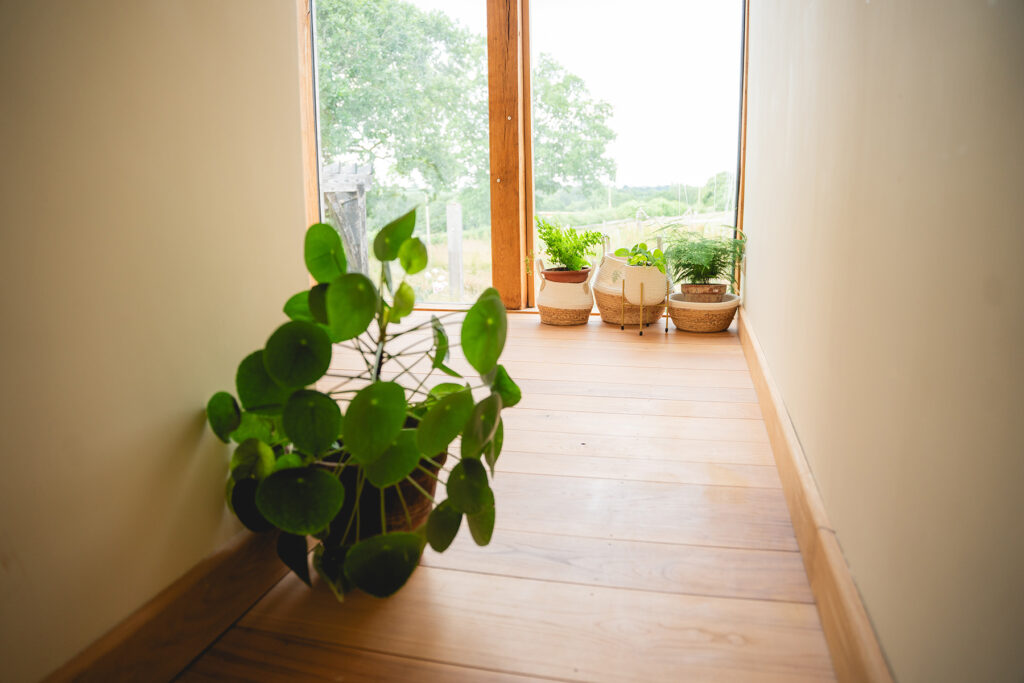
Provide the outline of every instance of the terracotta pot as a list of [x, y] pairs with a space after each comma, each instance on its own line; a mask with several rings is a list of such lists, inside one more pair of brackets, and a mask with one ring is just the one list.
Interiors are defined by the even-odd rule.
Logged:
[[710, 303], [718, 303], [722, 302], [727, 290], [727, 285], [723, 284], [681, 284], [681, 290], [685, 301], [689, 302]]
[[562, 268], [551, 268], [542, 270], [542, 275], [544, 279], [550, 282], [565, 283], [582, 283], [587, 281], [589, 277], [591, 268], [586, 267], [581, 270], [575, 271], [569, 270]]

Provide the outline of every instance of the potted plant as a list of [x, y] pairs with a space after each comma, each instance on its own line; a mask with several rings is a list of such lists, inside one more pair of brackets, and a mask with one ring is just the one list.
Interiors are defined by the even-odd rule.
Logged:
[[722, 302], [728, 286], [735, 283], [735, 269], [744, 256], [745, 237], [733, 238], [715, 238], [688, 231], [679, 231], [672, 240], [666, 254], [672, 277], [681, 284], [684, 301], [710, 303]]
[[546, 251], [557, 267], [546, 269], [542, 259], [537, 259], [537, 267], [542, 277], [537, 297], [537, 302], [541, 323], [561, 326], [586, 324], [593, 308], [593, 294], [589, 284], [593, 273], [586, 259], [592, 255], [593, 248], [600, 244], [604, 237], [601, 233], [594, 231], [579, 233], [574, 228], [562, 228], [537, 216], [538, 234], [545, 244]]
[[[622, 269], [622, 304], [623, 308], [622, 319], [626, 318], [624, 307], [628, 304], [640, 307], [641, 333], [643, 328], [661, 316], [664, 311], [664, 304], [669, 292], [670, 283], [667, 277], [665, 256], [660, 247], [650, 251], [646, 243], [639, 243], [630, 248], [620, 248], [615, 252], [615, 256], [625, 259], [625, 265]], [[644, 309], [655, 310], [654, 318], [648, 319], [650, 315], [645, 315]], [[619, 328], [625, 328], [623, 323]]]
[[538, 216], [536, 217], [537, 233], [545, 245], [545, 250], [555, 267], [542, 269], [542, 277], [550, 282], [581, 283], [588, 279], [590, 270], [587, 258], [593, 255], [594, 248], [600, 244], [604, 234], [594, 231], [587, 231], [580, 233], [570, 227], [563, 228]]
[[[382, 267], [378, 285], [359, 272], [347, 272], [347, 259], [338, 233], [326, 223], [311, 226], [305, 236], [305, 262], [317, 285], [290, 298], [283, 308], [290, 320], [274, 330], [262, 348], [244, 358], [236, 373], [236, 395], [218, 391], [207, 404], [208, 423], [220, 440], [237, 444], [231, 459], [226, 494], [229, 507], [252, 532], [278, 532], [277, 555], [309, 585], [308, 537], [316, 538], [313, 566], [340, 599], [353, 586], [381, 598], [399, 590], [417, 566], [425, 543], [442, 552], [453, 540], [465, 515], [474, 541], [486, 546], [493, 532], [495, 508], [488, 477], [501, 451], [503, 436], [501, 410], [518, 402], [521, 392], [498, 361], [506, 339], [506, 311], [495, 289], [484, 291], [461, 323], [461, 347], [468, 363], [480, 375], [486, 394], [479, 401], [460, 374], [446, 365], [452, 341], [439, 318], [399, 329], [395, 325], [412, 313], [416, 298], [411, 286], [390, 273], [396, 259], [408, 276], [427, 267], [426, 245], [412, 235], [416, 213], [411, 212], [382, 228], [372, 245]], [[344, 342], [363, 356], [363, 372], [329, 371], [334, 344]], [[447, 475], [445, 501], [435, 498], [442, 465], [449, 456], [459, 460]], [[458, 380], [429, 387], [427, 380], [437, 370]], [[411, 380], [412, 364], [423, 361], [425, 377]], [[458, 436], [462, 438], [457, 454], [449, 447]]]

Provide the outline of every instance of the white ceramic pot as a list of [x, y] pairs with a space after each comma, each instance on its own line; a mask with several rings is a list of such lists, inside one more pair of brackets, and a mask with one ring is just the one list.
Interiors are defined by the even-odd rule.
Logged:
[[[540, 287], [537, 294], [537, 305], [553, 309], [585, 310], [589, 313], [592, 309], [594, 301], [590, 282], [594, 275], [594, 269], [590, 269], [587, 279], [580, 283], [564, 283], [548, 281], [541, 276]], [[542, 259], [537, 259], [538, 272], [543, 272], [544, 266]]]

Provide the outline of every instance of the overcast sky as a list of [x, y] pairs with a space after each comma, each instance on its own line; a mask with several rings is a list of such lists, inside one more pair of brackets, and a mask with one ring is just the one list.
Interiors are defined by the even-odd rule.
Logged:
[[[610, 124], [618, 136], [608, 149], [618, 165], [616, 185], [662, 185], [680, 182], [702, 184], [717, 171], [735, 171], [738, 136], [742, 0], [531, 0], [531, 50], [549, 53], [570, 71], [582, 77], [593, 95], [612, 104], [615, 114]], [[411, 0], [418, 7], [441, 10], [479, 34], [486, 33], [486, 0]]]

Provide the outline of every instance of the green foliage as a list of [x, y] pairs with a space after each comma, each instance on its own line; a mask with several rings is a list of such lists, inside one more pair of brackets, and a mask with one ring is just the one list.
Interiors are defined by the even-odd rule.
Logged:
[[667, 258], [673, 279], [678, 282], [696, 284], [707, 284], [715, 280], [725, 280], [731, 283], [735, 283], [735, 266], [742, 261], [745, 249], [745, 236], [735, 239], [707, 237], [698, 233], [681, 230], [674, 233], [667, 251]]
[[666, 261], [664, 253], [659, 249], [649, 250], [646, 243], [638, 243], [629, 249], [621, 248], [616, 251], [615, 255], [619, 257], [627, 257], [627, 265], [634, 266], [652, 267], [657, 267], [662, 273], [666, 272]]
[[[500, 409], [519, 401], [521, 390], [498, 362], [507, 336], [506, 311], [496, 290], [485, 291], [465, 316], [458, 339], [452, 340], [440, 317], [397, 329], [394, 323], [412, 312], [416, 298], [406, 279], [390, 272], [392, 262], [401, 263], [406, 276], [426, 267], [426, 251], [421, 241], [411, 236], [416, 214], [409, 212], [383, 229], [375, 242], [375, 252], [383, 258], [379, 287], [360, 273], [345, 273], [346, 257], [335, 232], [314, 224], [304, 240], [307, 266], [319, 284], [288, 299], [283, 310], [290, 320], [276, 329], [263, 347], [245, 357], [236, 372], [237, 401], [229, 392], [216, 392], [206, 405], [210, 427], [221, 440], [235, 442], [225, 494], [230, 510], [254, 533], [279, 529], [278, 557], [308, 584], [307, 535], [319, 539], [313, 564], [339, 597], [353, 586], [379, 597], [400, 589], [415, 568], [427, 537], [435, 548], [445, 549], [457, 534], [463, 513], [469, 515], [470, 530], [478, 544], [489, 540], [493, 529], [494, 497], [481, 457], [493, 468], [503, 437]], [[435, 458], [459, 458], [447, 486], [450, 501], [434, 509], [423, 528], [411, 529], [411, 515], [400, 528], [390, 519], [411, 507], [410, 495], [433, 498], [434, 484], [425, 489], [412, 477], [424, 469], [436, 480], [440, 465]], [[329, 371], [334, 341], [361, 352], [363, 371]], [[483, 384], [473, 389], [460, 373], [446, 365], [452, 346], [460, 347]], [[424, 385], [435, 370], [458, 378], [427, 390]], [[427, 377], [411, 379], [407, 367], [426, 367]], [[447, 452], [452, 443], [461, 437], [463, 457]], [[485, 390], [479, 401], [472, 396], [475, 389]], [[393, 379], [407, 377], [404, 385]]]
[[590, 264], [585, 258], [593, 255], [595, 247], [601, 244], [603, 237], [602, 233], [594, 231], [579, 233], [574, 228], [563, 228], [538, 216], [535, 220], [537, 225], [537, 234], [545, 244], [546, 252], [554, 263], [570, 271], [579, 271]]

